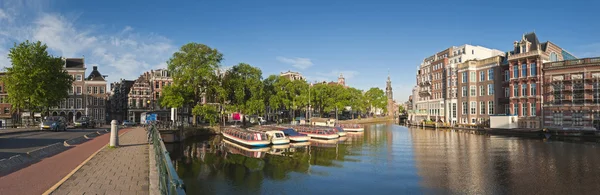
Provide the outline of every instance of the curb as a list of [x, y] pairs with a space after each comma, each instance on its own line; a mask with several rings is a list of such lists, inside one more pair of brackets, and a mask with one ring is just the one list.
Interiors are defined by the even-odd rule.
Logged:
[[11, 132], [2, 132], [2, 130], [0, 130], [0, 136], [9, 135], [15, 134], [26, 133], [31, 132], [42, 131], [38, 129], [32, 129], [30, 130], [19, 131]]
[[[57, 189], [73, 175], [82, 167], [89, 161], [94, 157], [101, 151], [106, 148], [109, 144], [106, 144], [93, 154], [85, 160], [68, 174], [64, 177], [58, 182], [50, 188], [43, 193], [43, 195], [48, 195], [55, 191]], [[119, 136], [119, 137], [123, 136], [129, 132], [131, 131], [128, 131], [120, 135]], [[109, 131], [105, 130], [103, 131], [107, 132]]]
[[26, 153], [28, 155], [33, 158], [40, 159], [47, 157], [52, 156], [61, 152], [67, 149], [68, 149], [63, 142], [59, 142], [54, 144], [52, 144]]
[[11, 157], [7, 159], [4, 159], [0, 160], [0, 176], [7, 174], [11, 172], [16, 169], [19, 169], [28, 165], [32, 162], [37, 160], [26, 155], [20, 155], [20, 154]]
[[69, 146], [75, 145], [86, 142], [88, 139], [86, 137], [82, 136], [80, 137], [79, 137], [71, 139], [64, 141], [64, 145]]

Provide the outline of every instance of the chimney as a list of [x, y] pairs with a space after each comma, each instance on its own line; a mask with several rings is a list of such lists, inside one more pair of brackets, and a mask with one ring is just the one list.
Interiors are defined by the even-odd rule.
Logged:
[[93, 71], [97, 71], [97, 66], [93, 66]]

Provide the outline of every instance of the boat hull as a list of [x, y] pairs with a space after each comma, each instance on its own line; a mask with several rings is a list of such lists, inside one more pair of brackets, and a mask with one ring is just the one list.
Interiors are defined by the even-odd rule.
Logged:
[[274, 145], [277, 145], [286, 144], [290, 143], [290, 140], [288, 139], [274, 139], [270, 142]]
[[345, 136], [348, 134], [345, 132], [337, 132], [337, 133], [340, 137]]
[[310, 138], [323, 139], [335, 139], [339, 137], [339, 135], [337, 134], [315, 134], [302, 132], [302, 133], [307, 134]]
[[226, 133], [222, 133], [224, 137], [228, 139], [244, 145], [251, 146], [255, 147], [268, 146], [271, 142], [267, 140], [253, 141], [244, 140], [228, 134]]
[[298, 142], [305, 142], [309, 140], [311, 138], [308, 136], [288, 136], [291, 141]]
[[356, 132], [360, 132], [364, 131], [364, 128], [344, 128], [345, 131]]

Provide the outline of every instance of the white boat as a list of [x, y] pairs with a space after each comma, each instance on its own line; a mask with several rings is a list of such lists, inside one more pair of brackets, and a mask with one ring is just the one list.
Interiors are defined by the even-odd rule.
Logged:
[[359, 124], [339, 124], [336, 126], [341, 127], [346, 131], [351, 132], [363, 132], [365, 127]]
[[262, 132], [266, 134], [269, 141], [274, 145], [286, 144], [290, 143], [290, 139], [289, 138], [285, 136], [284, 132], [283, 132], [279, 130], [270, 130], [258, 129], [252, 128], [251, 131], [260, 132]]
[[308, 135], [310, 138], [325, 139], [335, 139], [339, 137], [340, 137], [338, 133], [330, 129], [324, 129], [304, 128], [299, 128], [295, 130], [298, 131], [300, 133]]
[[333, 127], [333, 130], [336, 131], [337, 134], [341, 137], [346, 136], [347, 134], [342, 127]]
[[262, 146], [266, 146], [270, 144], [271, 142], [265, 133], [252, 131], [248, 131], [238, 128], [226, 128], [226, 129], [222, 131], [223, 136], [226, 138], [236, 142], [244, 145], [257, 147]]

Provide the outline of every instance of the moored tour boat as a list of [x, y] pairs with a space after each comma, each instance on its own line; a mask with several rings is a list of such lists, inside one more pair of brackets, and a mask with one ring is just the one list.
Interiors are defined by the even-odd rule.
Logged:
[[364, 131], [364, 126], [363, 126], [359, 124], [339, 124], [335, 126], [342, 127], [345, 131], [352, 132], [360, 132]]
[[347, 134], [342, 127], [333, 127], [333, 130], [337, 132], [337, 134], [341, 137], [346, 136]]
[[260, 132], [264, 132], [267, 136], [268, 140], [271, 141], [271, 144], [276, 145], [282, 144], [286, 144], [290, 143], [290, 139], [287, 137], [286, 136], [283, 131], [281, 131], [275, 128], [261, 127], [254, 127], [249, 129], [252, 131]]
[[257, 147], [269, 145], [271, 142], [268, 138], [266, 134], [262, 132], [253, 131], [249, 131], [239, 128], [227, 128], [222, 131], [223, 136], [226, 138], [236, 142], [244, 145]]
[[334, 131], [331, 129], [324, 129], [313, 127], [309, 127], [297, 126], [299, 127], [295, 127], [295, 129], [297, 132], [305, 134], [311, 138], [326, 139], [335, 139], [339, 137], [338, 133]]
[[308, 135], [301, 133], [296, 132], [296, 131], [291, 128], [287, 128], [282, 130], [287, 137], [292, 141], [297, 142], [304, 142], [308, 141], [310, 137]]

